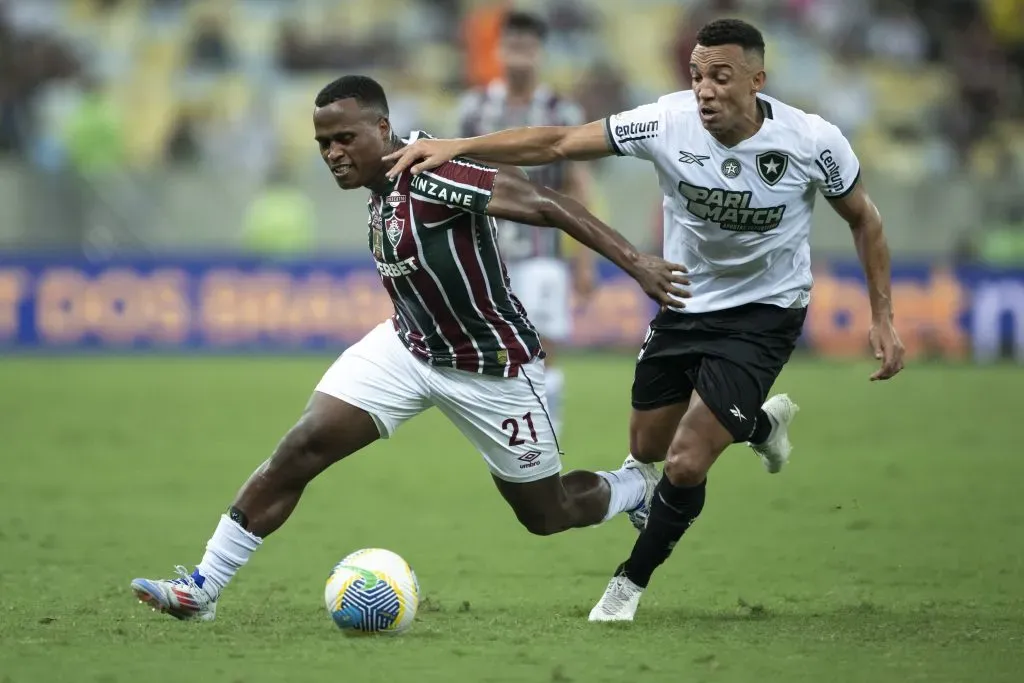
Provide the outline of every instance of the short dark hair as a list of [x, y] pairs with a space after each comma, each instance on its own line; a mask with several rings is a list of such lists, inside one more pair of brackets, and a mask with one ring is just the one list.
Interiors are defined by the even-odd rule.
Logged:
[[697, 44], [707, 47], [736, 44], [746, 51], [755, 51], [763, 60], [765, 53], [765, 43], [762, 33], [753, 25], [738, 19], [719, 19], [705, 24], [697, 33]]
[[542, 41], [546, 39], [548, 30], [545, 22], [537, 15], [528, 12], [520, 11], [511, 11], [506, 16], [503, 25], [503, 33], [508, 33], [512, 32], [532, 34]]
[[384, 117], [389, 117], [389, 108], [385, 93], [381, 85], [370, 77], [359, 75], [345, 75], [324, 86], [318, 94], [315, 100], [315, 107], [323, 107], [344, 99], [355, 99], [362, 107], [374, 109]]

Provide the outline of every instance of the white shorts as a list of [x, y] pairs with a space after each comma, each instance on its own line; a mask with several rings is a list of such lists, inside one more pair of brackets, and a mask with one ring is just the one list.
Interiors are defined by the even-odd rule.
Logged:
[[401, 343], [391, 321], [386, 321], [375, 328], [341, 355], [326, 372], [316, 387], [316, 391], [332, 396], [366, 411], [375, 420], [382, 438], [389, 438], [401, 424], [435, 405], [478, 450], [495, 476], [510, 482], [529, 482], [560, 473], [561, 463], [555, 436], [547, 411], [543, 360], [538, 360], [521, 367], [517, 377], [508, 378], [478, 374], [452, 368], [430, 366], [412, 355]]
[[569, 264], [563, 260], [547, 257], [539, 257], [514, 262], [508, 265], [508, 269], [512, 291], [526, 309], [528, 317], [542, 337], [554, 341], [564, 341], [568, 339], [572, 329], [572, 317], [570, 307], [571, 272]]

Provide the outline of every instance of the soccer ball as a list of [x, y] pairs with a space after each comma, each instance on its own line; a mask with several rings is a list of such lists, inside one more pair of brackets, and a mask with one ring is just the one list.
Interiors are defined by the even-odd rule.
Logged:
[[349, 635], [369, 633], [401, 633], [411, 626], [419, 606], [419, 587], [417, 577], [407, 562], [394, 552], [377, 548], [357, 550], [342, 559], [333, 569], [327, 581], [325, 591], [325, 604], [328, 612], [337, 626]]

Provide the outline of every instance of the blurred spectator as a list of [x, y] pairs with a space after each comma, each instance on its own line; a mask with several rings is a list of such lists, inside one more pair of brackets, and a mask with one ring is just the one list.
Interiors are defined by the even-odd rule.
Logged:
[[572, 97], [583, 108], [585, 121], [594, 121], [631, 108], [631, 103], [628, 97], [628, 87], [620, 70], [608, 61], [602, 60], [591, 66], [583, 75]]
[[289, 167], [279, 163], [270, 174], [265, 185], [250, 204], [245, 220], [243, 231], [243, 244], [249, 250], [265, 255], [284, 255], [313, 251], [316, 220], [315, 208], [311, 200], [296, 182]]
[[183, 104], [181, 109], [178, 113], [165, 147], [164, 156], [168, 163], [172, 165], [188, 165], [200, 162], [202, 155], [199, 126], [194, 108]]
[[691, 88], [690, 61], [691, 55], [696, 45], [696, 35], [701, 26], [715, 18], [735, 12], [738, 8], [739, 4], [738, 0], [697, 0], [680, 14], [679, 23], [675, 31], [675, 40], [671, 47], [672, 59], [680, 89], [687, 89]]
[[63, 142], [73, 168], [83, 177], [101, 176], [118, 170], [125, 162], [125, 152], [123, 120], [115, 102], [96, 79], [85, 75], [81, 80], [80, 98], [66, 121], [63, 138]]
[[44, 86], [56, 80], [72, 78], [79, 71], [79, 61], [67, 45], [57, 37], [37, 30], [32, 32], [17, 28], [10, 19], [10, 4], [0, 1], [0, 111], [0, 155], [5, 153], [24, 156], [35, 133], [37, 118], [34, 110], [39, 93]]
[[914, 13], [910, 4], [902, 0], [885, 0], [879, 3], [879, 8], [867, 28], [867, 46], [871, 53], [877, 56], [902, 62], [909, 65], [922, 63], [926, 58], [929, 44], [928, 35], [922, 23]]
[[223, 18], [218, 14], [211, 12], [203, 12], [198, 17], [191, 36], [190, 47], [190, 63], [193, 68], [215, 70], [223, 70], [232, 67], [235, 61], [231, 45], [227, 36]]
[[501, 64], [499, 50], [502, 26], [505, 15], [512, 3], [506, 0], [480, 5], [470, 10], [466, 15], [462, 24], [462, 40], [465, 50], [466, 86], [471, 87], [483, 87], [492, 81], [503, 77], [503, 70]]
[[946, 130], [962, 159], [967, 160], [973, 145], [984, 137], [1002, 111], [1006, 86], [1009, 81], [1009, 72], [1004, 58], [987, 24], [982, 17], [977, 17], [962, 29], [954, 33], [949, 47], [948, 58], [952, 74], [956, 82], [956, 99], [947, 111]]

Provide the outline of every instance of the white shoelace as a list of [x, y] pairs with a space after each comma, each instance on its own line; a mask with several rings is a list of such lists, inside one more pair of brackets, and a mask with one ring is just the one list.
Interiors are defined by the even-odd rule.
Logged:
[[632, 596], [622, 579], [616, 578], [606, 593], [602, 602], [604, 611], [610, 613], [614, 613], [627, 606]]

